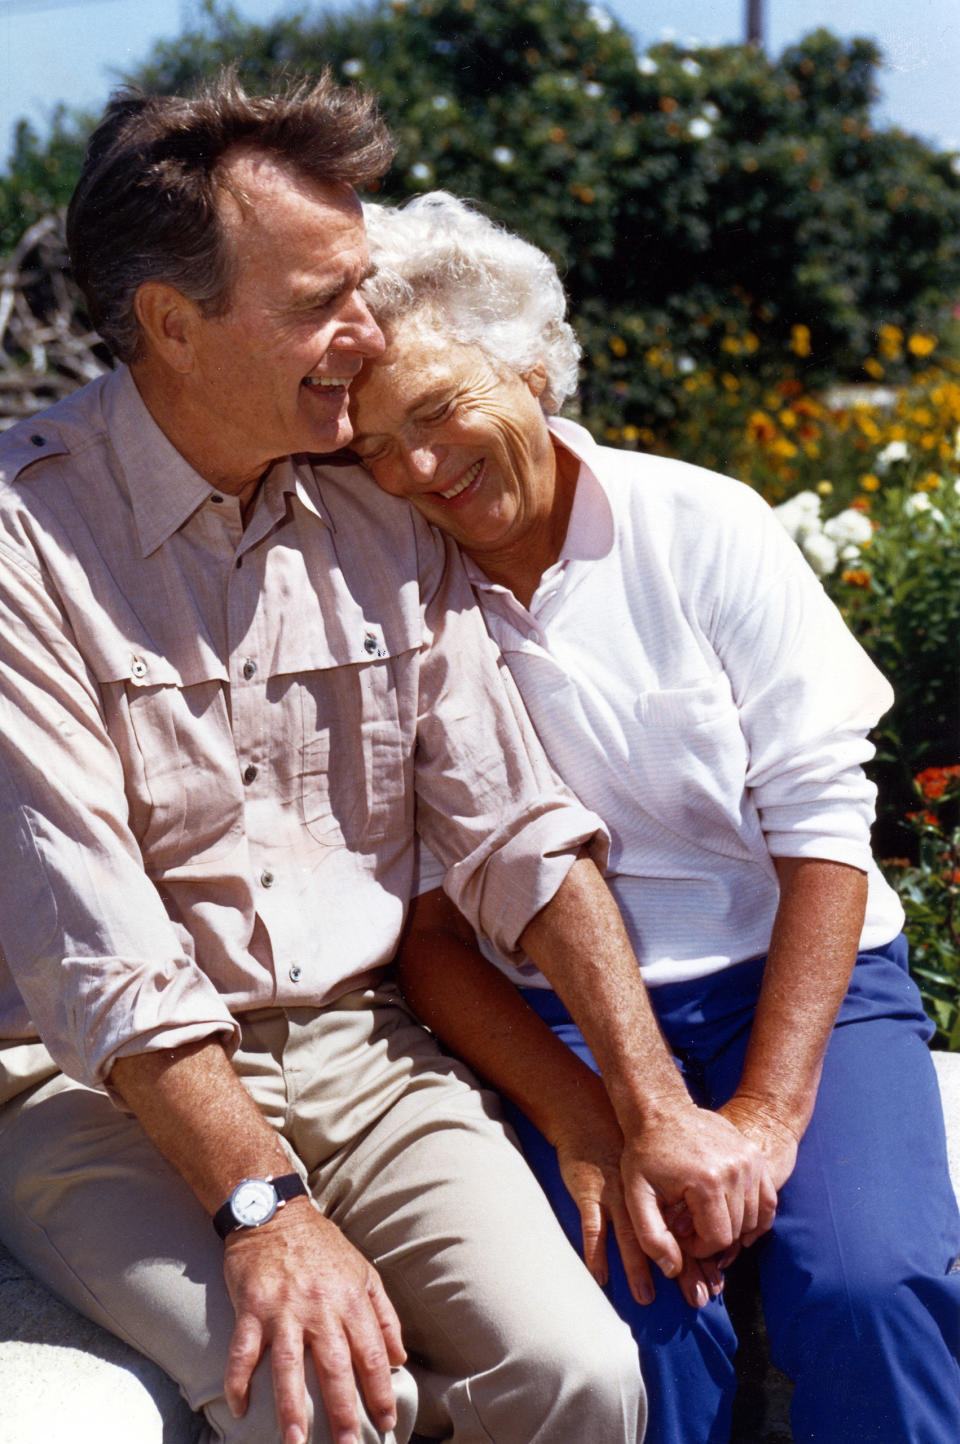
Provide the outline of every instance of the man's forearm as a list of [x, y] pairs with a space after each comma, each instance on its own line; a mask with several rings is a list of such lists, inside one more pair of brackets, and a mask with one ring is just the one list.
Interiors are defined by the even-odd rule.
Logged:
[[210, 1041], [167, 1051], [143, 1053], [118, 1059], [110, 1073], [110, 1082], [136, 1116], [152, 1141], [191, 1187], [203, 1205], [212, 1215], [242, 1178], [290, 1172], [290, 1162], [277, 1137], [238, 1078], [220, 1042]]
[[628, 936], [614, 900], [595, 865], [586, 858], [577, 859], [552, 901], [530, 922], [519, 940], [522, 948], [543, 972], [578, 1024], [595, 1057], [622, 1126], [634, 1128], [654, 1124], [660, 1115], [690, 1105], [690, 1100], [659, 1027]]

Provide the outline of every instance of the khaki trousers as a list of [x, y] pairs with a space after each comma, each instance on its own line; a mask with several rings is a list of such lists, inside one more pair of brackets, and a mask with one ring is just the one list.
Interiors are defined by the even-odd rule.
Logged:
[[[494, 1101], [410, 1016], [391, 983], [345, 996], [324, 1010], [270, 1011], [246, 1016], [235, 1066], [324, 1212], [377, 1267], [402, 1322], [408, 1364], [394, 1373], [400, 1420], [392, 1440], [405, 1444], [412, 1431], [462, 1444], [634, 1444], [643, 1438], [646, 1410], [634, 1342], [563, 1236], [542, 1193], [500, 1122]], [[70, 1303], [159, 1363], [208, 1421], [208, 1438], [239, 1444], [278, 1442], [268, 1356], [258, 1366], [245, 1419], [232, 1420], [223, 1397], [222, 1375], [234, 1317], [222, 1275], [222, 1246], [205, 1211], [132, 1120], [105, 1097], [57, 1074], [22, 1091], [0, 1109], [0, 1236], [25, 1265]], [[312, 1367], [308, 1365], [313, 1444], [331, 1438]], [[366, 1422], [364, 1444], [382, 1437]]]

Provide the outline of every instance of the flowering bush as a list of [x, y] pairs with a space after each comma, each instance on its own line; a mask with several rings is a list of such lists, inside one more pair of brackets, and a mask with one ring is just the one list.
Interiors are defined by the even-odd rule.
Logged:
[[912, 971], [924, 997], [925, 1009], [937, 1026], [937, 1044], [960, 1052], [960, 764], [923, 769], [913, 781], [918, 808], [906, 816], [917, 840], [917, 863], [891, 862], [886, 869], [891, 882], [896, 886], [906, 913], [906, 930], [910, 943]]

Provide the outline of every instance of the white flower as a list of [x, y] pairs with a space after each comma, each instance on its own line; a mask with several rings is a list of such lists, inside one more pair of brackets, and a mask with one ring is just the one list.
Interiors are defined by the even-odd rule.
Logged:
[[818, 530], [811, 533], [802, 540], [801, 547], [804, 555], [815, 572], [822, 577], [830, 574], [836, 568], [839, 558], [837, 548], [831, 539]]
[[588, 17], [601, 33], [607, 33], [613, 28], [613, 19], [602, 9], [594, 4], [588, 7]]
[[905, 514], [909, 516], [923, 516], [934, 523], [944, 523], [944, 517], [941, 511], [933, 506], [928, 495], [923, 492], [916, 492], [906, 499], [903, 509]]
[[676, 365], [678, 371], [682, 374], [689, 374], [696, 370], [696, 362], [693, 357], [684, 354], [678, 357]]
[[430, 179], [432, 175], [432, 168], [427, 164], [423, 162], [418, 162], [411, 167], [410, 176], [417, 181], [426, 181]]
[[846, 545], [840, 552], [840, 559], [845, 562], [851, 562], [859, 559], [861, 555], [860, 548], [854, 545]]
[[956, 494], [960, 497], [960, 478], [957, 478], [954, 483], [954, 490]]
[[362, 73], [364, 66], [362, 59], [358, 58], [352, 58], [344, 61], [342, 65], [342, 70], [344, 74], [350, 77], [355, 77]]
[[506, 166], [511, 164], [514, 159], [514, 152], [509, 148], [505, 146], [498, 146], [493, 149], [492, 153], [492, 159], [499, 165]]
[[450, 105], [450, 97], [439, 93], [432, 98], [432, 105], [435, 110], [446, 110]]
[[808, 536], [821, 530], [819, 518], [821, 499], [816, 493], [804, 490], [774, 509], [774, 514], [783, 526], [792, 540], [801, 543]]
[[824, 534], [841, 547], [852, 545], [859, 547], [870, 541], [873, 535], [873, 530], [870, 520], [861, 512], [851, 508], [845, 510], [826, 522], [823, 528]]
[[558, 83], [563, 90], [572, 90], [577, 88], [578, 83], [577, 78], [569, 74], [563, 74], [558, 78]]
[[603, 95], [604, 91], [602, 85], [592, 81], [587, 81], [583, 88], [586, 95], [592, 98], [597, 98]]
[[686, 57], [681, 63], [681, 68], [688, 76], [695, 77], [700, 75], [702, 68], [700, 64], [690, 57]]
[[637, 61], [637, 68], [640, 73], [644, 75], [651, 76], [657, 73], [659, 68], [657, 62], [651, 57], [647, 55], [640, 57]]
[[704, 103], [702, 110], [705, 117], [714, 123], [720, 118], [721, 113], [718, 107], [713, 103], [708, 101]]
[[904, 441], [898, 440], [893, 440], [877, 454], [874, 464], [874, 468], [877, 473], [882, 475], [886, 473], [890, 466], [896, 462], [909, 460], [910, 450]]
[[692, 119], [689, 128], [690, 135], [696, 139], [706, 139], [713, 133], [713, 125], [703, 116]]

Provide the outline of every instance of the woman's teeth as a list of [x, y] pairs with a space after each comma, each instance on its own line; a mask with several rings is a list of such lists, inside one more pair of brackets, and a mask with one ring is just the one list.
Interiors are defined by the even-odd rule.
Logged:
[[483, 462], [479, 460], [473, 464], [456, 484], [450, 490], [439, 493], [443, 500], [451, 500], [460, 494], [471, 484], [478, 474]]

